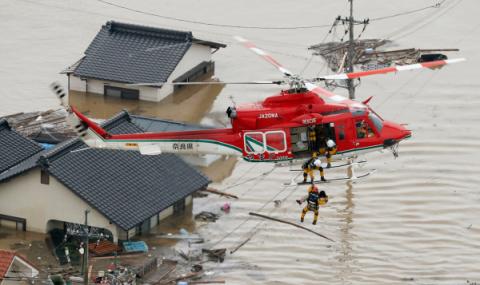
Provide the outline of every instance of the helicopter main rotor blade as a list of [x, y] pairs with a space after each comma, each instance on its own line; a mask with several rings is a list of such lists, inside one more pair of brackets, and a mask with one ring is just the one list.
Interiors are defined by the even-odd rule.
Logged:
[[234, 36], [234, 39], [243, 44], [244, 46], [263, 58], [268, 62], [273, 65], [281, 72], [287, 77], [292, 77], [293, 73], [284, 67], [269, 54], [261, 49], [257, 47], [251, 42], [239, 36]]
[[207, 82], [163, 82], [141, 83], [136, 83], [128, 84], [126, 85], [135, 86], [159, 86], [159, 87], [163, 85], [223, 85], [227, 84], [248, 85], [262, 85], [260, 84], [269, 85], [267, 84], [279, 85], [286, 84], [286, 82], [279, 80], [281, 81], [256, 81], [234, 82], [213, 81]]
[[465, 61], [465, 58], [458, 58], [456, 59], [444, 60], [440, 60], [428, 62], [424, 62], [415, 64], [407, 65], [399, 65], [380, 69], [365, 71], [338, 74], [330, 75], [314, 78], [313, 81], [332, 80], [348, 79], [352, 79], [364, 77], [379, 74], [383, 74], [401, 71], [411, 70], [418, 69], [427, 68], [434, 69], [446, 65], [460, 62]]

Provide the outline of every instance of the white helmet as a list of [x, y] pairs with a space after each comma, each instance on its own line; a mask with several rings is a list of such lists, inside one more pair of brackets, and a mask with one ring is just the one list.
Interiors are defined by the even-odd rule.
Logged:
[[336, 145], [334, 141], [330, 139], [329, 139], [326, 144], [327, 144], [327, 147], [332, 148]]

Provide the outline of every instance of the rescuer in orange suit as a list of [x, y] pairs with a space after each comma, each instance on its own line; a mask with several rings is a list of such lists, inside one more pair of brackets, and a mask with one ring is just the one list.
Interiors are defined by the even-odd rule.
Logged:
[[304, 218], [307, 212], [309, 211], [313, 211], [314, 213], [314, 219], [312, 223], [314, 225], [316, 225], [318, 218], [319, 212], [318, 214], [319, 205], [325, 205], [328, 201], [328, 197], [324, 191], [320, 191], [320, 193], [319, 194], [318, 189], [313, 183], [308, 189], [308, 195], [298, 200], [295, 201], [300, 205], [305, 201], [307, 201], [307, 205], [303, 208], [300, 221], [303, 223], [304, 222]]

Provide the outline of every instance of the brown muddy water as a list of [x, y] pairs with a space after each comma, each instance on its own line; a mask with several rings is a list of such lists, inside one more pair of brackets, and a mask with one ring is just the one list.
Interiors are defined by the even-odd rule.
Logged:
[[[480, 150], [480, 86], [477, 69], [480, 64], [479, 15], [480, 2], [472, 0], [446, 0], [441, 8], [424, 10], [414, 14], [374, 22], [366, 28], [363, 38], [390, 38], [395, 48], [461, 48], [459, 56], [466, 57], [467, 62], [437, 70], [414, 71], [363, 79], [356, 95], [361, 100], [373, 95], [371, 106], [385, 118], [400, 123], [407, 123], [414, 136], [400, 146], [400, 157], [396, 159], [388, 152], [369, 155], [365, 170], [374, 168], [378, 171], [370, 178], [352, 183], [330, 183], [323, 187], [330, 196], [330, 202], [320, 210], [319, 224], [312, 226], [310, 212], [304, 225], [334, 239], [333, 243], [287, 225], [250, 218], [247, 212], [254, 211], [298, 222], [301, 209], [295, 202], [307, 189], [281, 186], [294, 176], [286, 169], [274, 169], [268, 164], [250, 164], [239, 160], [230, 178], [212, 186], [240, 196], [240, 200], [229, 200], [233, 209], [214, 224], [197, 225], [197, 230], [209, 239], [209, 246], [233, 249], [250, 236], [251, 240], [214, 269], [229, 284], [462, 284], [480, 281], [480, 195], [479, 190]], [[286, 30], [269, 30], [224, 28], [177, 22], [113, 7], [96, 0], [77, 1], [69, 0], [0, 0], [0, 83], [0, 115], [56, 107], [56, 100], [49, 94], [48, 85], [53, 80], [66, 80], [58, 72], [78, 59], [101, 26], [110, 19], [193, 31], [196, 37], [226, 43], [228, 47], [215, 53], [216, 76], [226, 81], [278, 79], [279, 75], [266, 63], [233, 41], [231, 35], [241, 35], [256, 42], [291, 70], [301, 72], [310, 60], [308, 46], [322, 41], [329, 28]], [[117, 4], [152, 13], [193, 20], [252, 26], [302, 26], [330, 24], [337, 15], [347, 13], [347, 1], [308, 0], [304, 1], [192, 1], [142, 1], [110, 0]], [[355, 2], [358, 19], [387, 16], [435, 4], [432, 0], [359, 0]], [[275, 87], [259, 86], [226, 86], [216, 99], [210, 112], [219, 113], [234, 101], [238, 104], [259, 100], [279, 90]], [[211, 196], [195, 200], [194, 213], [204, 210], [216, 211], [227, 200]], [[328, 72], [315, 57], [302, 74], [307, 77]], [[344, 175], [340, 170], [327, 171], [327, 178]], [[344, 29], [338, 28], [337, 39], [341, 37]]]

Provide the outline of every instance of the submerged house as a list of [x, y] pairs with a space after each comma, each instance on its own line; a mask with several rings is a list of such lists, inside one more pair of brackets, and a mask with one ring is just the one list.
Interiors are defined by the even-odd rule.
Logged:
[[181, 86], [156, 84], [145, 86], [137, 86], [128, 84], [139, 83], [185, 82], [198, 80], [206, 76], [212, 76], [214, 72], [214, 63], [212, 59], [212, 53], [227, 45], [210, 41], [201, 40], [193, 37], [192, 33], [109, 21], [100, 30], [85, 52], [85, 56], [62, 72], [68, 75], [68, 89], [75, 91], [100, 94], [107, 96], [158, 102]]
[[[185, 206], [192, 202], [192, 194], [207, 187], [209, 179], [174, 154], [164, 154], [153, 156], [144, 156], [136, 151], [98, 149], [90, 148], [79, 139], [71, 139], [47, 151], [33, 141], [16, 133], [5, 120], [0, 120], [0, 154], [10, 162], [4, 164], [0, 173], [0, 226], [20, 226], [24, 230], [45, 233], [55, 228], [66, 229], [84, 222], [84, 211], [89, 209], [89, 225], [108, 233], [116, 240], [127, 240], [136, 235], [147, 232], [167, 216], [183, 213]], [[104, 123], [103, 127], [112, 133], [139, 132], [144, 130], [119, 115]]]

